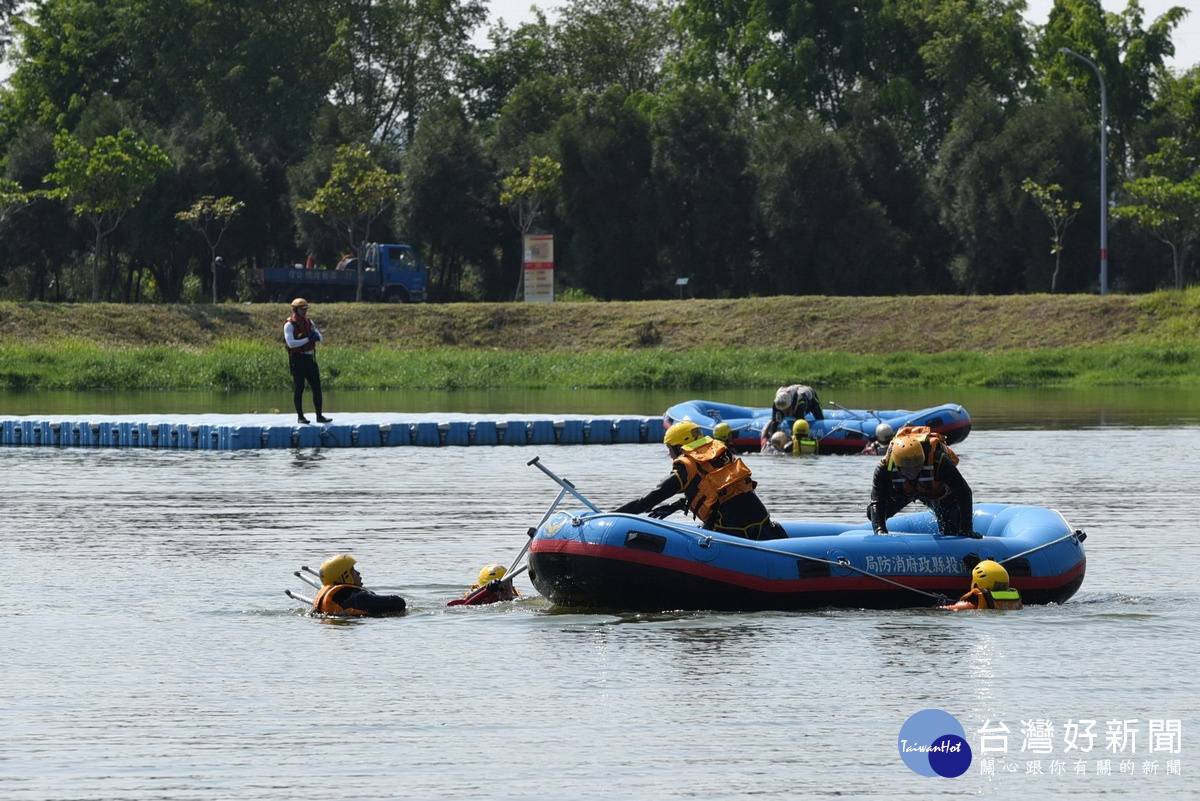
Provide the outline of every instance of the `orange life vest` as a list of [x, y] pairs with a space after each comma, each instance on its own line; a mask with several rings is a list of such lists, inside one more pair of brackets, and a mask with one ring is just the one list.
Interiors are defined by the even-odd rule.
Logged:
[[685, 447], [681, 455], [675, 459], [674, 465], [683, 468], [685, 477], [683, 489], [688, 505], [688, 511], [706, 523], [720, 504], [741, 494], [753, 491], [756, 485], [751, 476], [751, 471], [740, 458], [735, 457], [720, 441], [711, 440], [694, 448]]
[[307, 316], [300, 318], [293, 314], [286, 322], [291, 322], [293, 326], [293, 334], [295, 339], [305, 338], [308, 337], [308, 341], [303, 345], [297, 348], [287, 347], [288, 353], [296, 353], [309, 352], [315, 350], [316, 343], [310, 337], [312, 330], [312, 322]]
[[333, 600], [332, 596], [339, 590], [348, 587], [358, 590], [359, 588], [354, 585], [340, 584], [325, 585], [318, 593], [314, 600], [313, 611], [329, 615], [346, 616], [366, 616], [370, 613], [363, 610], [343, 607]]
[[998, 610], [1019, 610], [1024, 608], [1017, 590], [983, 590], [974, 588], [960, 599], [956, 604], [939, 608], [956, 611], [977, 609]]
[[[959, 458], [947, 444], [941, 434], [933, 431], [927, 426], [906, 426], [898, 430], [889, 445], [882, 462], [890, 473], [893, 487], [905, 496], [910, 498], [921, 496], [933, 499], [938, 499], [944, 496], [947, 490], [938, 479], [937, 468], [943, 458], [948, 458], [955, 464], [959, 464]], [[925, 456], [925, 462], [917, 478], [910, 480], [901, 475], [893, 463], [892, 450], [893, 444], [903, 436], [916, 436], [920, 439]]]

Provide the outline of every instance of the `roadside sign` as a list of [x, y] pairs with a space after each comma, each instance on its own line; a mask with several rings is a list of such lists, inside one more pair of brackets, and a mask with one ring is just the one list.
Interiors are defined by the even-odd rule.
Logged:
[[553, 302], [554, 296], [553, 235], [525, 235], [523, 239], [524, 297], [525, 302]]

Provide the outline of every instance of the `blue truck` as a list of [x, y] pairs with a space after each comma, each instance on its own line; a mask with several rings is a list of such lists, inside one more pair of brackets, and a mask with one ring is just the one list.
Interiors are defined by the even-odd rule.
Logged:
[[306, 269], [299, 267], [252, 268], [247, 271], [247, 279], [253, 299], [257, 301], [288, 302], [297, 296], [315, 302], [355, 301], [357, 292], [359, 266], [363, 268], [363, 300], [389, 302], [424, 302], [427, 298], [427, 272], [416, 250], [409, 245], [370, 243], [362, 246], [360, 259], [349, 259], [339, 264], [340, 269]]

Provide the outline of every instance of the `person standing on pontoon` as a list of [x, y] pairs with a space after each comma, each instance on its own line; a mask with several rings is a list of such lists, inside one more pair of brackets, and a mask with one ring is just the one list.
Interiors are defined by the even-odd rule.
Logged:
[[[778, 539], [788, 536], [780, 527], [771, 521], [769, 513], [755, 492], [756, 482], [752, 479], [750, 469], [722, 443], [707, 436], [700, 436], [700, 428], [693, 422], [686, 421], [673, 424], [663, 438], [673, 462], [672, 472], [651, 492], [614, 510], [621, 513], [638, 514], [649, 511], [652, 517], [664, 518], [678, 509], [685, 509], [701, 521], [704, 528], [754, 540]], [[685, 495], [681, 501], [661, 507], [655, 506], [680, 492]]]
[[357, 560], [349, 554], [338, 554], [327, 559], [321, 566], [319, 571], [322, 587], [314, 599], [313, 611], [333, 616], [373, 617], [403, 614], [407, 606], [405, 599], [398, 595], [379, 595], [363, 587], [361, 575], [355, 566]]
[[309, 303], [303, 298], [296, 298], [291, 302], [292, 316], [285, 321], [284, 330], [285, 345], [289, 354], [289, 367], [293, 380], [293, 401], [299, 424], [310, 423], [303, 413], [303, 395], [305, 382], [311, 387], [317, 423], [333, 422], [322, 414], [323, 400], [320, 373], [315, 356], [316, 344], [322, 340], [322, 334], [308, 317]]

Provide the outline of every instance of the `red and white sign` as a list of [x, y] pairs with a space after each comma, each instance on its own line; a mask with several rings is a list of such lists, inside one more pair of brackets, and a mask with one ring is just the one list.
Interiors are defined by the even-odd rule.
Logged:
[[524, 287], [524, 301], [529, 302], [553, 302], [554, 296], [553, 235], [525, 235], [523, 239]]

